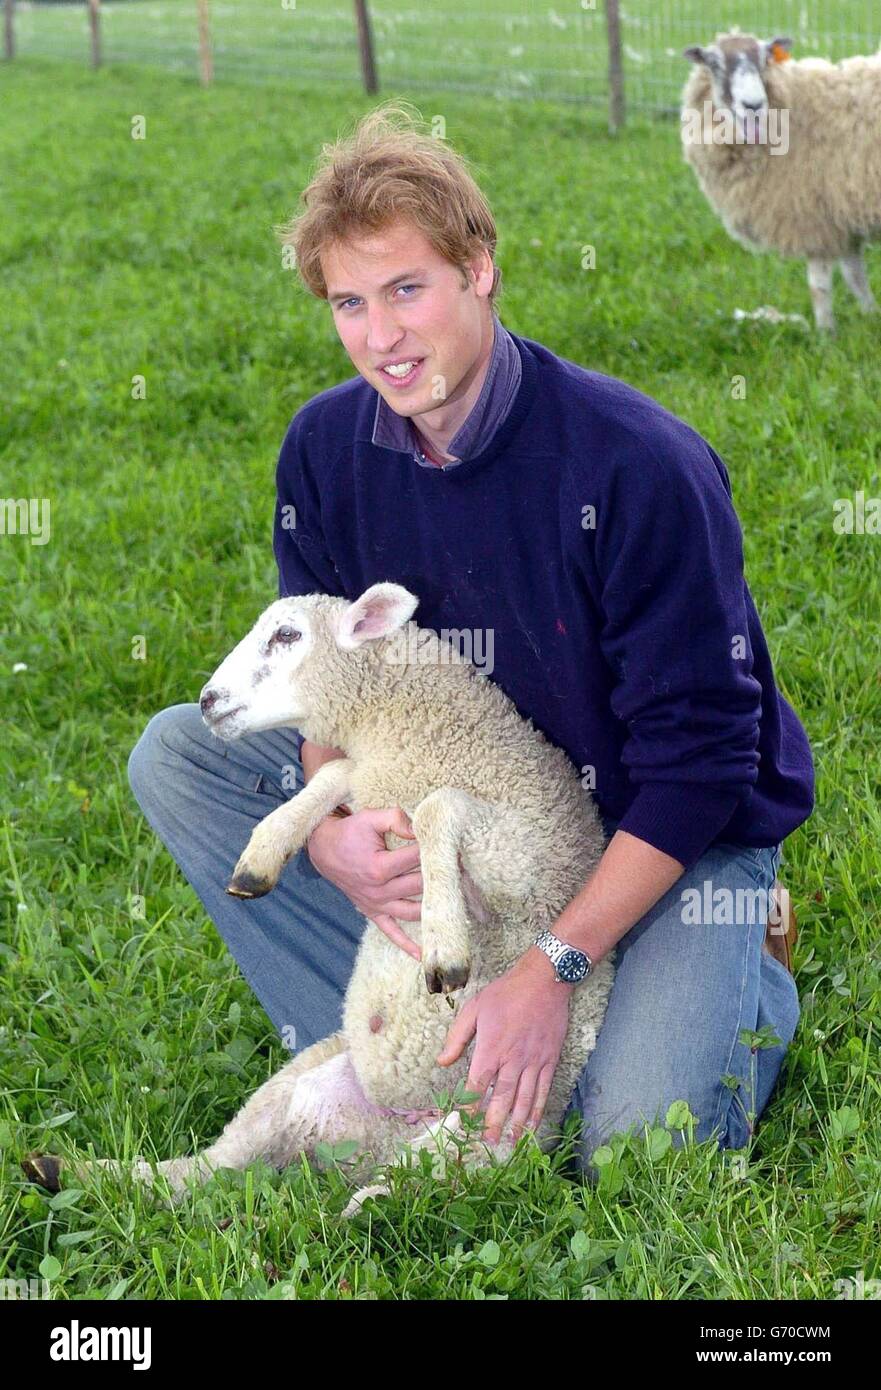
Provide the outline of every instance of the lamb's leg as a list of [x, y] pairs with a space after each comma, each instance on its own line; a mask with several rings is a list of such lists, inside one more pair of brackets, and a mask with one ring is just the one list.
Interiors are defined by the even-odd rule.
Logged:
[[[441, 1178], [445, 1175], [446, 1159], [455, 1146], [455, 1137], [464, 1133], [464, 1128], [459, 1111], [453, 1111], [424, 1128], [422, 1133], [408, 1142], [395, 1157], [396, 1166], [411, 1166], [415, 1156], [422, 1148], [430, 1149], [434, 1156], [432, 1167], [434, 1177]], [[367, 1199], [389, 1194], [391, 1190], [387, 1180], [362, 1186], [355, 1192], [341, 1214], [343, 1218], [349, 1218], [356, 1214]], [[484, 1143], [482, 1156], [472, 1152], [472, 1162], [490, 1162], [490, 1151]], [[457, 1157], [460, 1149], [456, 1146]]]
[[[344, 1036], [339, 1032], [307, 1049], [289, 1062], [258, 1089], [245, 1105], [226, 1126], [218, 1140], [200, 1154], [163, 1161], [155, 1165], [155, 1172], [167, 1178], [174, 1196], [182, 1195], [192, 1177], [205, 1181], [216, 1167], [241, 1169], [259, 1158], [279, 1168], [284, 1167], [297, 1152], [298, 1126], [290, 1116], [292, 1094], [299, 1078], [340, 1054], [345, 1048]], [[60, 1175], [71, 1172], [76, 1180], [87, 1182], [96, 1169], [109, 1169], [120, 1174], [130, 1173], [135, 1179], [151, 1186], [154, 1180], [154, 1170], [146, 1160], [137, 1159], [131, 1166], [113, 1158], [71, 1163], [51, 1155], [32, 1155], [23, 1164], [27, 1177], [54, 1191], [58, 1191]]]
[[[507, 1160], [513, 1152], [515, 1145], [508, 1123], [498, 1145], [490, 1146], [476, 1129], [467, 1129], [460, 1112], [456, 1110], [430, 1123], [424, 1123], [419, 1133], [400, 1148], [394, 1159], [395, 1166], [411, 1166], [422, 1149], [432, 1153], [432, 1176], [441, 1180], [446, 1174], [447, 1159], [453, 1159], [469, 1169]], [[343, 1218], [354, 1216], [367, 1199], [389, 1194], [390, 1188], [386, 1181], [364, 1186], [356, 1191], [342, 1213]], [[549, 1136], [541, 1130], [533, 1136], [544, 1148], [550, 1143]]]
[[[466, 985], [471, 967], [470, 923], [474, 918], [485, 921], [491, 916], [485, 897], [523, 899], [536, 892], [535, 856], [531, 851], [536, 832], [525, 815], [513, 809], [484, 801], [458, 789], [442, 788], [426, 796], [413, 811], [412, 823], [419, 845], [423, 884], [421, 916], [423, 965], [428, 991], [448, 993]], [[530, 847], [530, 852], [517, 852], [524, 846]]]
[[832, 299], [832, 280], [835, 260], [815, 258], [807, 261], [808, 280], [817, 328], [825, 331], [834, 332], [836, 327]]
[[879, 307], [869, 284], [864, 259], [864, 247], [861, 246], [858, 250], [847, 256], [841, 258], [839, 263], [845, 283], [854, 295], [865, 312], [875, 312]]
[[350, 780], [354, 765], [350, 759], [335, 759], [321, 766], [302, 790], [267, 816], [254, 828], [247, 846], [237, 863], [227, 891], [236, 897], [255, 898], [265, 895], [275, 887], [286, 863], [306, 842], [314, 829], [327, 814], [351, 795]]
[[463, 888], [459, 852], [465, 822], [471, 813], [473, 798], [461, 791], [444, 788], [431, 793], [419, 803], [412, 814], [412, 826], [419, 845], [423, 888], [421, 912], [422, 944], [422, 961], [427, 988], [432, 993], [449, 992], [464, 987], [469, 978], [471, 966], [470, 928]]

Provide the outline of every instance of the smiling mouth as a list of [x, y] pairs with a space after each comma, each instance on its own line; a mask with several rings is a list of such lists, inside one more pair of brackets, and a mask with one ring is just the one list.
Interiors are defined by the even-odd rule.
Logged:
[[[379, 373], [388, 384], [396, 388], [407, 387], [413, 382], [418, 374], [425, 359], [408, 359], [413, 363], [408, 371], [402, 373], [399, 371], [393, 372], [386, 368], [379, 368]], [[406, 364], [401, 362], [400, 367]]]

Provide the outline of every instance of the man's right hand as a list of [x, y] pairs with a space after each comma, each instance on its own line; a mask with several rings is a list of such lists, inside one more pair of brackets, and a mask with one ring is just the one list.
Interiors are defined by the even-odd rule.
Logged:
[[[401, 807], [358, 811], [343, 818], [329, 817], [321, 822], [307, 842], [308, 857], [320, 874], [340, 888], [358, 910], [368, 917], [396, 944], [417, 960], [421, 958], [420, 948], [397, 924], [396, 919], [418, 922], [422, 919], [420, 905], [412, 898], [421, 896], [423, 889], [419, 850], [409, 818]], [[387, 850], [384, 838], [386, 830], [415, 841], [413, 845]]]

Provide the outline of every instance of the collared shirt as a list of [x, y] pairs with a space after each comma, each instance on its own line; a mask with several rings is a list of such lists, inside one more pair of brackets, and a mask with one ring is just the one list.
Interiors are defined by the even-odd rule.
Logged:
[[372, 439], [372, 443], [381, 447], [409, 453], [419, 466], [447, 471], [456, 467], [465, 459], [476, 456], [488, 445], [496, 431], [508, 415], [519, 388], [522, 375], [521, 357], [511, 336], [494, 313], [494, 342], [488, 369], [479, 395], [467, 418], [451, 440], [446, 452], [452, 456], [452, 461], [436, 465], [424, 452], [410, 417], [398, 415], [378, 392]]

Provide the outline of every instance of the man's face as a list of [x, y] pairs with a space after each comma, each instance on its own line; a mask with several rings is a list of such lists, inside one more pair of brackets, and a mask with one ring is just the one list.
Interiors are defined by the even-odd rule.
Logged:
[[[331, 245], [320, 258], [337, 332], [357, 371], [376, 388], [394, 411], [405, 417], [448, 413], [443, 407], [463, 398], [492, 345], [492, 318], [487, 301], [494, 275], [491, 256], [485, 250], [471, 263], [466, 284], [459, 269], [438, 254], [421, 232], [408, 222], [398, 221], [381, 231]], [[389, 364], [416, 364], [395, 374], [383, 369]]]

